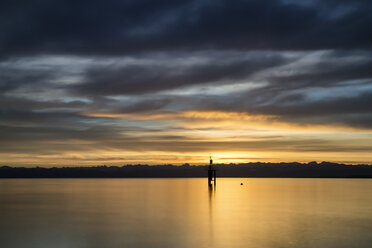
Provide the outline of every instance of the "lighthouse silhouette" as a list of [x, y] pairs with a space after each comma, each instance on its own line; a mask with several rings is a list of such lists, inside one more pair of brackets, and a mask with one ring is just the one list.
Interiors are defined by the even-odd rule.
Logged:
[[215, 186], [216, 184], [216, 170], [213, 168], [212, 167], [213, 161], [211, 155], [210, 156], [210, 162], [208, 170], [208, 186], [210, 187], [214, 186], [212, 184], [212, 180]]

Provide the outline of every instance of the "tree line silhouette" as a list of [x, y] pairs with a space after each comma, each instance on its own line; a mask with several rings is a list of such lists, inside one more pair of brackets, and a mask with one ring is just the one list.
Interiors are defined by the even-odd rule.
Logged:
[[[77, 167], [54, 167], [50, 168], [40, 167], [14, 167], [4, 166], [0, 167], [0, 178], [152, 178], [166, 178], [177, 177], [181, 178], [190, 177], [206, 177], [208, 166], [200, 165], [193, 165], [185, 164], [181, 166], [171, 165], [142, 165], [111, 166]], [[365, 164], [355, 165], [350, 165], [327, 162], [294, 163], [264, 163], [259, 162], [255, 163], [233, 164], [218, 164], [212, 165], [217, 171], [217, 177], [258, 177], [299, 178], [372, 178], [372, 165]]]

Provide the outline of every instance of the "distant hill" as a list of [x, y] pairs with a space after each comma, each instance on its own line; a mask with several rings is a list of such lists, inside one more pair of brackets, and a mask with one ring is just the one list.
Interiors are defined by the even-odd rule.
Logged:
[[[186, 164], [181, 166], [169, 165], [126, 165], [121, 167], [115, 166], [76, 167], [55, 167], [51, 168], [35, 167], [31, 168], [2, 166], [0, 169], [0, 178], [149, 178], [153, 177], [157, 178], [184, 177], [207, 177], [207, 166], [191, 166]], [[318, 163], [314, 162], [306, 163], [259, 163], [231, 164], [219, 164], [213, 165], [217, 172], [217, 177], [256, 177], [291, 178], [372, 178], [372, 165], [349, 165], [326, 162]]]

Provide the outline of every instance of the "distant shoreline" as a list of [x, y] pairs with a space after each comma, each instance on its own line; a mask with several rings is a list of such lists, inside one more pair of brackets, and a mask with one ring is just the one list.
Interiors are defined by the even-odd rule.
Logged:
[[[207, 178], [207, 176], [201, 177], [1, 177], [0, 175], [0, 180], [5, 179], [194, 179], [192, 178], [197, 179]], [[261, 179], [372, 179], [372, 177], [249, 177], [245, 176], [237, 177], [227, 177], [222, 176], [216, 178], [230, 178]]]
[[[50, 168], [40, 167], [33, 167], [29, 168], [4, 166], [0, 167], [0, 178], [202, 178], [207, 176], [207, 166], [203, 165], [191, 165], [185, 164], [181, 166], [169, 165], [126, 165], [121, 167], [115, 166], [74, 167], [54, 167]], [[314, 162], [306, 163], [259, 163], [233, 164], [217, 164], [212, 166], [217, 170], [217, 177], [228, 178], [325, 178], [372, 178], [372, 165], [349, 165], [327, 162], [318, 163]]]

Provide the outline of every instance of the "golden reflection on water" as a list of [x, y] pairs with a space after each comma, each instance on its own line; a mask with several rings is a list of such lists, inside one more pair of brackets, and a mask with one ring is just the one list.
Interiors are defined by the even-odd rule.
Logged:
[[216, 187], [208, 188], [207, 179], [202, 179], [30, 179], [0, 180], [0, 247], [12, 248], [17, 247], [39, 248], [72, 247], [96, 248], [109, 247], [261, 247], [370, 247], [372, 240], [370, 233], [372, 229], [372, 179], [240, 179], [218, 178]]

